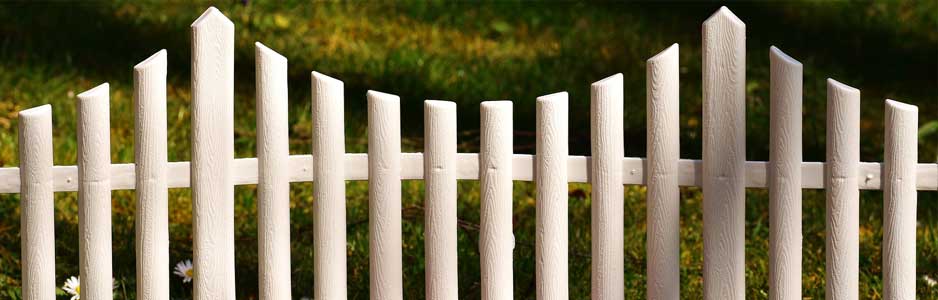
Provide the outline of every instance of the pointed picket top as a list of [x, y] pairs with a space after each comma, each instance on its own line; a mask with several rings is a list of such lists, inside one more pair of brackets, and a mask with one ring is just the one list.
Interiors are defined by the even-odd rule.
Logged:
[[770, 46], [770, 59], [774, 62], [783, 63], [791, 67], [800, 67], [802, 66], [801, 62], [800, 62], [786, 54], [775, 46]]
[[103, 83], [93, 88], [88, 90], [77, 95], [78, 102], [100, 99], [103, 97], [107, 98], [109, 90], [109, 83]]
[[341, 80], [334, 78], [316, 71], [312, 71], [311, 75], [313, 80], [316, 82], [322, 82], [331, 85], [335, 85], [337, 84], [340, 85], [344, 83]]
[[860, 90], [842, 83], [831, 78], [828, 78], [827, 81], [830, 92], [838, 94], [843, 94], [848, 95], [853, 97], [843, 98], [847, 100], [851, 99], [855, 99], [859, 101]]
[[919, 108], [915, 105], [905, 103], [890, 99], [886, 99], [886, 105], [887, 109], [891, 109], [905, 113], [917, 113]]
[[285, 64], [287, 62], [287, 58], [263, 44], [260, 42], [255, 42], [256, 52], [257, 57], [255, 58], [265, 61], [272, 60], [273, 63]]
[[647, 60], [647, 63], [650, 64], [668, 60], [675, 59], [678, 54], [679, 48], [679, 43], [675, 43], [670, 46]]
[[618, 73], [593, 83], [591, 87], [595, 89], [614, 86], [623, 86], [623, 78], [624, 78], [622, 73]]
[[203, 28], [207, 26], [229, 26], [233, 27], [234, 25], [225, 15], [213, 6], [210, 7], [191, 24], [191, 28]]
[[538, 102], [566, 102], [568, 98], [568, 93], [565, 91], [561, 91], [563, 92], [558, 92], [550, 94], [537, 97], [536, 100]]
[[43, 105], [19, 111], [18, 114], [19, 118], [24, 118], [22, 119], [30, 118], [28, 119], [37, 118], [41, 118], [47, 115], [51, 115], [51, 104], [45, 104]]
[[400, 97], [396, 95], [377, 91], [373, 90], [368, 90], [366, 94], [367, 99], [371, 100], [372, 99], [379, 101], [385, 102], [390, 101], [398, 102], [400, 101]]
[[166, 49], [162, 49], [152, 55], [148, 58], [134, 66], [134, 72], [142, 72], [151, 69], [158, 68], [166, 65], [167, 55]]
[[703, 22], [704, 26], [707, 26], [711, 24], [729, 24], [741, 29], [745, 29], [745, 23], [740, 19], [731, 11], [725, 6], [723, 6], [714, 13]]
[[425, 100], [424, 102], [426, 107], [440, 109], [451, 109], [455, 110], [456, 106], [455, 102], [451, 101], [441, 100]]

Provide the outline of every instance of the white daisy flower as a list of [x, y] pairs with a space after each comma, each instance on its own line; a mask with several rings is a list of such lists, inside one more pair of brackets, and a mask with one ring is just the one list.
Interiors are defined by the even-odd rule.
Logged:
[[174, 273], [175, 274], [182, 278], [184, 283], [190, 283], [193, 279], [193, 271], [194, 273], [193, 266], [191, 260], [187, 259], [176, 264], [175, 268]]
[[63, 290], [69, 294], [72, 295], [71, 300], [80, 300], [80, 281], [78, 277], [72, 276], [65, 281], [62, 287]]
[[[65, 282], [62, 287], [64, 291], [72, 296], [69, 300], [80, 300], [80, 276], [76, 277], [77, 276], [70, 276]], [[118, 289], [118, 283], [112, 278], [113, 289]]]

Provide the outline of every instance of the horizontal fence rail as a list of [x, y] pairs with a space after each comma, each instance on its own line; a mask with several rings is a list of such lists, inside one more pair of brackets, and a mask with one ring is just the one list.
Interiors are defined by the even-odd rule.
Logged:
[[[882, 190], [883, 163], [873, 162], [860, 162], [857, 177], [860, 190]], [[234, 185], [252, 185], [258, 183], [258, 162], [256, 158], [239, 158], [233, 160], [232, 169]], [[290, 182], [314, 182], [314, 176], [312, 171], [314, 159], [311, 155], [290, 155], [288, 165]], [[368, 181], [368, 155], [364, 153], [345, 153], [344, 158], [345, 173], [344, 180], [353, 181]], [[679, 159], [678, 164], [678, 184], [683, 187], [700, 187], [703, 177], [701, 160]], [[622, 161], [624, 185], [646, 185], [646, 158], [623, 157]], [[135, 190], [134, 174], [136, 166], [132, 163], [111, 164], [111, 189], [116, 190]], [[454, 169], [457, 180], [479, 180], [478, 153], [457, 153]], [[825, 162], [801, 162], [802, 189], [825, 189], [824, 174]], [[916, 176], [916, 191], [938, 191], [938, 163], [918, 163], [915, 168]], [[423, 153], [401, 153], [401, 180], [424, 180]], [[78, 189], [76, 166], [53, 166], [54, 192], [72, 192]], [[513, 168], [512, 179], [516, 181], [534, 181], [535, 167], [535, 154], [513, 154], [512, 161]], [[572, 155], [567, 157], [568, 183], [589, 183], [590, 157]], [[766, 188], [768, 180], [767, 161], [746, 161], [746, 188]], [[189, 162], [169, 162], [167, 169], [167, 184], [169, 188], [190, 188]], [[0, 194], [20, 193], [19, 167], [0, 168]]]

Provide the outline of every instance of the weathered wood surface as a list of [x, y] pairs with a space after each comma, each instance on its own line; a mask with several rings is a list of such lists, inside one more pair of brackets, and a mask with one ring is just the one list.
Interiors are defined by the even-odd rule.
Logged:
[[193, 266], [195, 270], [193, 284], [193, 299], [198, 300], [235, 299], [234, 199], [233, 172], [232, 164], [234, 159], [233, 131], [234, 47], [234, 24], [212, 6], [207, 10], [191, 25], [192, 37], [192, 50], [191, 63], [192, 67], [191, 166], [193, 217]]

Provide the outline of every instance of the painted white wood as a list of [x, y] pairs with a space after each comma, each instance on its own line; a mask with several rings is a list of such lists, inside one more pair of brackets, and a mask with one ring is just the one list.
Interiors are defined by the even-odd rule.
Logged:
[[624, 156], [624, 147], [623, 106], [624, 98], [623, 77], [621, 73], [606, 78], [591, 85], [590, 121], [591, 127], [591, 163], [590, 182], [592, 186], [591, 205], [591, 295], [593, 299], [624, 299], [624, 202], [623, 169], [620, 162]]
[[457, 178], [456, 174], [457, 156], [457, 107], [455, 102], [427, 100], [424, 104], [425, 151], [423, 163], [423, 178], [425, 178], [425, 261], [426, 267], [425, 282], [427, 299], [458, 299], [457, 222]]
[[79, 258], [79, 270], [82, 280], [80, 296], [85, 299], [111, 299], [113, 286], [112, 277], [112, 253], [110, 165], [109, 85], [105, 83], [77, 95], [77, 160], [78, 164]]
[[886, 100], [885, 115], [884, 182], [883, 251], [883, 299], [910, 300], [916, 299], [916, 225], [917, 198], [915, 186], [915, 168], [918, 158], [918, 107], [892, 100]]
[[513, 109], [511, 101], [486, 101], [481, 103], [481, 138], [479, 160], [479, 174], [481, 198], [480, 231], [479, 241], [481, 265], [481, 295], [483, 300], [501, 300], [513, 298], [513, 269], [512, 265], [514, 242], [512, 218], [512, 186], [513, 121], [512, 117]]
[[[309, 166], [318, 180], [314, 181], [314, 230], [313, 234], [314, 248], [314, 299], [347, 299], [346, 281], [346, 214], [345, 191], [346, 165], [342, 159], [345, 154], [344, 91], [344, 83], [340, 81], [317, 72], [311, 72], [313, 129], [312, 136], [312, 155], [314, 159], [304, 166]], [[367, 179], [367, 156], [361, 158], [358, 165], [348, 170], [363, 170]]]
[[710, 300], [745, 299], [745, 152], [745, 41], [746, 25], [726, 7], [722, 7], [703, 23], [703, 168], [703, 227], [704, 261], [703, 268], [704, 298]]
[[647, 60], [646, 74], [647, 128], [648, 132], [646, 142], [648, 159], [647, 184], [647, 207], [646, 214], [647, 230], [646, 247], [647, 283], [646, 287], [648, 299], [657, 300], [676, 300], [680, 298], [680, 196], [678, 166], [680, 156], [679, 83], [679, 44], [674, 44], [665, 50]]
[[784, 53], [773, 45], [769, 50], [770, 66], [770, 141], [768, 169], [769, 213], [769, 298], [775, 300], [801, 300], [802, 248], [802, 201], [801, 192], [802, 134], [802, 64]]
[[826, 190], [826, 296], [832, 299], [858, 299], [859, 255], [859, 205], [858, 172], [860, 141], [859, 131], [860, 121], [860, 91], [831, 79], [827, 79], [827, 113], [826, 154], [827, 158]]
[[369, 259], [370, 299], [403, 299], [402, 248], [401, 207], [401, 176], [400, 98], [395, 95], [369, 90], [366, 94], [368, 109], [369, 229], [369, 244], [370, 254]]
[[255, 42], [256, 85], [258, 192], [257, 204], [258, 224], [259, 299], [291, 299], [290, 224], [289, 147], [288, 132], [288, 63], [287, 59], [259, 42]]
[[23, 184], [20, 200], [21, 212], [21, 234], [22, 296], [24, 300], [54, 300], [56, 287], [55, 276], [54, 205], [53, 180], [53, 171], [52, 114], [50, 105], [43, 105], [18, 112], [19, 136], [18, 156], [20, 161], [19, 175]]
[[[250, 185], [258, 183], [258, 158], [239, 158], [234, 160], [232, 167], [234, 185]], [[860, 162], [857, 177], [859, 190], [881, 190], [882, 162]], [[702, 160], [682, 159], [678, 161], [678, 181], [680, 187], [700, 187], [702, 183]], [[313, 182], [313, 157], [309, 154], [289, 156], [289, 182]], [[346, 171], [343, 179], [351, 181], [368, 180], [367, 153], [347, 153], [341, 161]], [[646, 185], [645, 165], [649, 162], [644, 158], [624, 157], [622, 163], [624, 172], [622, 180], [625, 185]], [[825, 189], [824, 175], [825, 162], [801, 162], [802, 189]], [[77, 192], [77, 166], [53, 166], [54, 192]], [[916, 189], [920, 191], [938, 191], [938, 163], [919, 163], [916, 167]], [[478, 180], [478, 153], [457, 153], [455, 164], [455, 173], [458, 180]], [[135, 167], [131, 162], [111, 165], [113, 190], [131, 190], [135, 188], [134, 177]], [[423, 165], [423, 153], [402, 153], [401, 180], [424, 180]], [[589, 183], [590, 158], [586, 156], [568, 156], [568, 181], [572, 183]], [[190, 162], [168, 162], [168, 188], [190, 188]], [[534, 181], [534, 154], [514, 154], [512, 160], [514, 181]], [[766, 188], [768, 163], [763, 161], [746, 161], [746, 188]], [[0, 194], [20, 193], [19, 167], [0, 168]]]
[[136, 279], [136, 295], [139, 300], [160, 300], [169, 299], [170, 262], [169, 257], [167, 159], [167, 125], [166, 94], [167, 58], [165, 49], [159, 51], [134, 67], [134, 80], [135, 126], [134, 143], [136, 202], [135, 219]]
[[233, 98], [234, 24], [216, 9], [210, 6], [191, 26], [192, 36], [192, 100], [191, 137], [192, 161], [191, 172], [192, 184], [194, 255], [193, 266], [195, 270], [193, 299], [235, 299], [234, 236], [234, 209], [232, 172], [233, 148]]
[[568, 181], [567, 177], [568, 135], [568, 93], [561, 92], [539, 97], [536, 101], [536, 154], [535, 158], [536, 202], [536, 258], [536, 295], [538, 299], [547, 300], [569, 299], [568, 284]]

